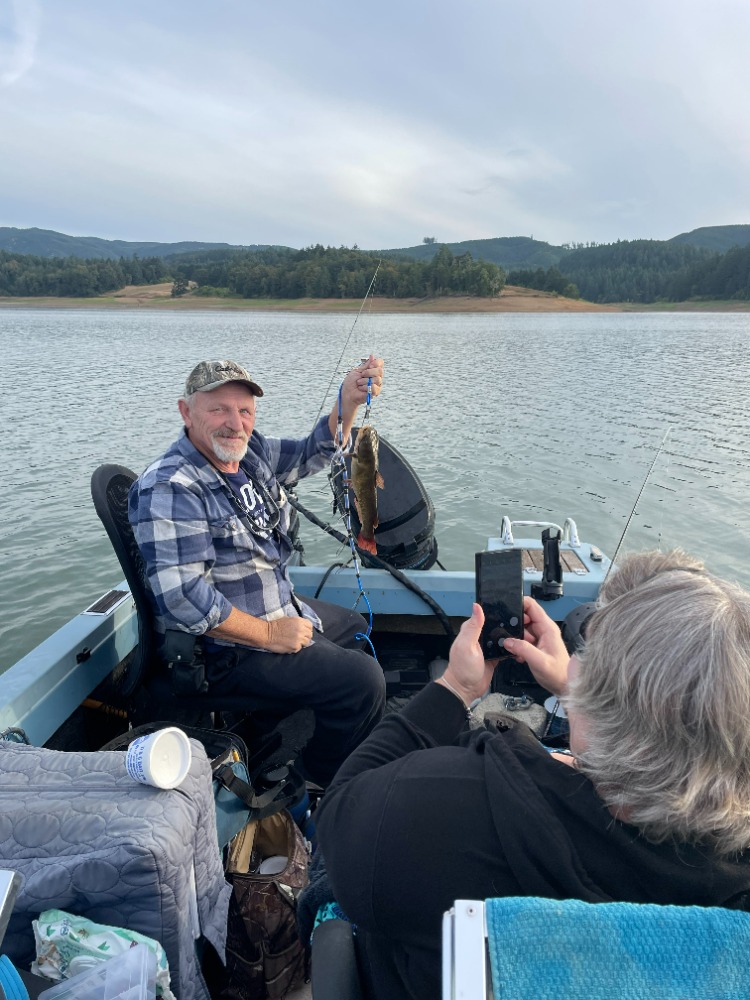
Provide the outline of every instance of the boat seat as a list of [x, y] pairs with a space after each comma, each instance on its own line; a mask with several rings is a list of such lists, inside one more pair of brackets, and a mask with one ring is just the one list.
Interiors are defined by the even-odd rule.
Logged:
[[176, 630], [167, 634], [166, 639], [157, 631], [147, 572], [128, 517], [128, 492], [137, 475], [125, 466], [106, 464], [97, 468], [92, 475], [91, 490], [94, 507], [103, 524], [120, 564], [135, 603], [138, 623], [138, 644], [132, 654], [119, 665], [112, 678], [113, 699], [124, 707], [134, 725], [159, 720], [194, 724], [210, 713], [260, 714], [271, 720], [271, 724], [260, 728], [261, 733], [291, 712], [285, 702], [259, 698], [216, 697], [199, 685], [192, 686], [184, 681], [194, 676], [193, 636]]
[[483, 901], [459, 899], [443, 917], [443, 1000], [506, 1000], [559, 1000], [563, 997], [585, 997], [589, 1000], [683, 1000], [688, 997], [704, 1000], [740, 1000], [750, 995], [750, 913], [713, 907], [671, 906], [614, 902], [594, 904], [575, 900], [561, 901], [531, 897], [507, 897]]

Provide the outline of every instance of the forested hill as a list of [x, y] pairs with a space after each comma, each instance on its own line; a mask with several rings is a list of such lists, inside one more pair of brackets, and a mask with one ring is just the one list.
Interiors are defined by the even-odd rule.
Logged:
[[561, 268], [566, 277], [576, 285], [582, 297], [595, 302], [653, 302], [660, 299], [675, 300], [679, 297], [676, 286], [677, 279], [689, 271], [692, 267], [708, 261], [711, 255], [708, 251], [693, 246], [660, 241], [640, 240], [620, 242], [575, 250], [567, 258]]
[[[312, 246], [299, 250], [277, 247], [243, 249], [220, 245], [156, 244], [161, 252], [138, 256], [80, 258], [77, 254], [27, 254], [0, 249], [0, 296], [97, 296], [131, 285], [173, 281], [173, 295], [210, 296], [240, 296], [250, 298], [363, 298], [378, 267], [374, 295], [404, 298], [450, 295], [496, 296], [507, 283], [601, 303], [633, 303], [676, 302], [692, 299], [750, 300], [750, 225], [699, 229], [668, 241], [647, 240], [555, 247], [525, 237], [472, 241], [441, 246], [431, 240], [409, 250], [370, 252], [357, 248]], [[190, 246], [190, 253], [164, 255], [165, 247]], [[720, 252], [702, 244], [730, 242], [732, 248]], [[489, 258], [493, 254], [506, 262], [505, 270]], [[148, 248], [154, 244], [117, 244], [122, 246]], [[1, 233], [43, 233], [5, 229]], [[97, 241], [112, 246], [116, 241]]]
[[[279, 251], [295, 252], [292, 248], [259, 244], [239, 246], [226, 243], [213, 243], [193, 241], [166, 243], [140, 241], [108, 240], [97, 237], [76, 237], [53, 231], [35, 228], [25, 229], [0, 227], [0, 250], [40, 257], [59, 258], [72, 257], [85, 259], [116, 260], [135, 256], [163, 258], [185, 253]], [[425, 237], [420, 244], [409, 247], [385, 249], [373, 252], [382, 257], [407, 259], [428, 262], [437, 254], [442, 246], [447, 246], [454, 257], [471, 256], [497, 265], [506, 270], [522, 269], [545, 270], [555, 266], [564, 272], [568, 257], [582, 249], [589, 250], [597, 244], [565, 244], [558, 246], [529, 237], [517, 236], [470, 240], [444, 244], [431, 237]], [[665, 242], [675, 245], [695, 247], [723, 254], [733, 247], [750, 245], [750, 225], [728, 225], [701, 228], [680, 234]], [[633, 243], [659, 242], [638, 240]]]
[[506, 270], [519, 267], [548, 268], [557, 265], [572, 249], [567, 246], [555, 246], [527, 237], [501, 237], [441, 244], [428, 236], [425, 242], [417, 246], [379, 251], [382, 256], [396, 256], [421, 260], [430, 260], [444, 244], [457, 257], [470, 252], [473, 258], [479, 258], [496, 264]]
[[[102, 239], [97, 237], [76, 237], [53, 231], [35, 228], [27, 229], [0, 227], [0, 250], [51, 258], [78, 257], [84, 259], [118, 259], [122, 257], [165, 257], [177, 254], [216, 251], [291, 251], [292, 248], [257, 244], [242, 246], [223, 243], [188, 242], [175, 243], [135, 242]], [[571, 249], [567, 247], [558, 247], [526, 237], [500, 237], [446, 244], [456, 258], [469, 252], [474, 259], [482, 259], [504, 268], [519, 267], [539, 267], [548, 268], [557, 264]], [[443, 244], [432, 241], [408, 248], [381, 250], [378, 254], [389, 257], [400, 257], [422, 261], [431, 260]]]
[[743, 247], [750, 244], [750, 225], [728, 225], [722, 226], [704, 227], [673, 237], [669, 242], [689, 245], [723, 253], [735, 247]]
[[219, 249], [256, 250], [269, 248], [265, 245], [255, 245], [247, 247], [235, 247], [226, 243], [211, 243], [188, 241], [176, 243], [136, 242], [103, 239], [96, 237], [75, 237], [53, 231], [35, 228], [23, 229], [8, 227], [0, 227], [0, 250], [49, 258], [78, 257], [84, 259], [118, 259], [122, 257], [164, 257], [178, 253]]
[[569, 254], [559, 268], [541, 269], [517, 269], [508, 274], [508, 283], [569, 295], [578, 294], [588, 300], [601, 303], [633, 302], [637, 303], [680, 302], [692, 299], [750, 301], [750, 244], [720, 253], [678, 242], [638, 240], [578, 249]]

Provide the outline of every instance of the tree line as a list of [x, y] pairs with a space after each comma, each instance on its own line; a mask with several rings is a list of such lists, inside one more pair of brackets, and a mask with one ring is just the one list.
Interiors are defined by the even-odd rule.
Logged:
[[645, 303], [686, 301], [691, 299], [750, 300], [750, 245], [734, 248], [722, 253], [673, 241], [638, 240], [591, 246], [574, 250], [555, 268], [509, 272], [508, 282], [566, 295], [571, 294], [568, 284], [587, 300], [601, 303], [630, 302]]
[[551, 266], [546, 270], [542, 268], [532, 268], [518, 269], [510, 271], [507, 278], [508, 284], [554, 293], [567, 297], [576, 299], [581, 297], [578, 287], [555, 266]]
[[377, 277], [373, 289], [374, 295], [406, 298], [449, 295], [498, 296], [505, 284], [505, 271], [493, 263], [474, 259], [469, 252], [456, 257], [444, 245], [431, 260], [383, 259], [357, 248], [335, 248], [316, 245], [297, 251], [277, 247], [255, 251], [222, 250], [187, 253], [164, 258], [120, 259], [47, 258], [0, 251], [0, 296], [96, 296], [130, 286], [173, 280], [174, 295], [231, 295], [252, 298], [364, 298], [377, 269]]
[[[467, 253], [456, 255], [444, 244], [431, 259], [383, 257], [356, 248], [314, 246], [297, 251], [285, 248], [199, 251], [167, 257], [105, 259], [51, 258], [0, 250], [0, 296], [99, 296], [128, 286], [173, 281], [173, 294], [240, 296], [250, 298], [364, 298], [377, 268], [373, 295], [405, 298], [462, 295], [489, 297], [498, 296], [507, 282], [503, 268]], [[507, 276], [508, 283], [596, 302], [631, 302], [684, 301], [692, 298], [750, 300], [750, 244], [721, 253], [679, 242], [642, 240], [576, 247], [558, 266], [514, 269]]]
[[168, 271], [163, 260], [158, 257], [109, 259], [83, 259], [75, 257], [51, 258], [0, 251], [0, 295], [24, 297], [29, 296], [92, 297], [120, 289], [128, 285], [141, 285], [167, 281]]
[[389, 258], [379, 260], [378, 255], [357, 249], [325, 247], [319, 244], [299, 251], [278, 250], [190, 255], [170, 258], [175, 279], [184, 287], [190, 282], [198, 284], [194, 294], [231, 294], [249, 298], [364, 298], [377, 271], [373, 295], [404, 298], [453, 295], [498, 296], [505, 284], [505, 272], [497, 265], [473, 258], [469, 253], [456, 256], [444, 245], [430, 261]]
[[708, 251], [686, 244], [649, 240], [625, 241], [574, 250], [561, 263], [561, 269], [567, 278], [576, 284], [583, 298], [596, 302], [631, 302], [652, 303], [658, 300], [675, 300], [674, 279], [693, 267], [702, 265], [710, 256]]

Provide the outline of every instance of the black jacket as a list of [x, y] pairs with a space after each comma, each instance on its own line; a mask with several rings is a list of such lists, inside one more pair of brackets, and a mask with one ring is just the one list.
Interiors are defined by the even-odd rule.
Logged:
[[750, 908], [750, 859], [725, 860], [709, 850], [682, 844], [652, 844], [635, 829], [614, 819], [585, 776], [549, 755], [524, 724], [516, 724], [506, 733], [465, 732], [465, 715], [462, 704], [441, 685], [430, 684], [398, 715], [388, 716], [343, 765], [323, 799], [316, 816], [317, 831], [335, 898], [360, 930], [370, 994], [380, 1000], [440, 997], [441, 914], [458, 898], [529, 895], [594, 902], [625, 901]]

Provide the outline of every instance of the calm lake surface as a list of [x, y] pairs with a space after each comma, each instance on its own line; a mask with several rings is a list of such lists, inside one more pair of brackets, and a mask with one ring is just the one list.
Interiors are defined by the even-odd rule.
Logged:
[[[612, 554], [667, 427], [673, 427], [640, 502], [622, 550], [680, 545], [704, 559], [710, 570], [750, 585], [750, 316], [738, 314], [520, 314], [364, 315], [357, 322], [324, 407], [329, 410], [343, 370], [373, 349], [387, 359], [386, 387], [373, 409], [373, 423], [415, 466], [435, 504], [441, 563], [452, 569], [472, 569], [474, 552], [498, 531], [503, 513], [517, 519], [576, 520], [582, 537]], [[0, 342], [5, 374], [0, 410], [3, 420], [0, 544], [0, 669], [6, 668], [123, 577], [90, 501], [89, 479], [98, 464], [117, 461], [139, 472], [173, 440], [180, 426], [176, 405], [189, 369], [203, 357], [232, 357], [244, 363], [265, 389], [257, 425], [267, 433], [298, 437], [311, 429], [354, 322], [352, 315], [135, 311], [1, 310]], [[337, 543], [305, 522], [303, 528], [308, 562], [332, 562], [341, 556]], [[327, 480], [320, 475], [301, 486], [300, 498], [325, 516], [331, 511]]]

